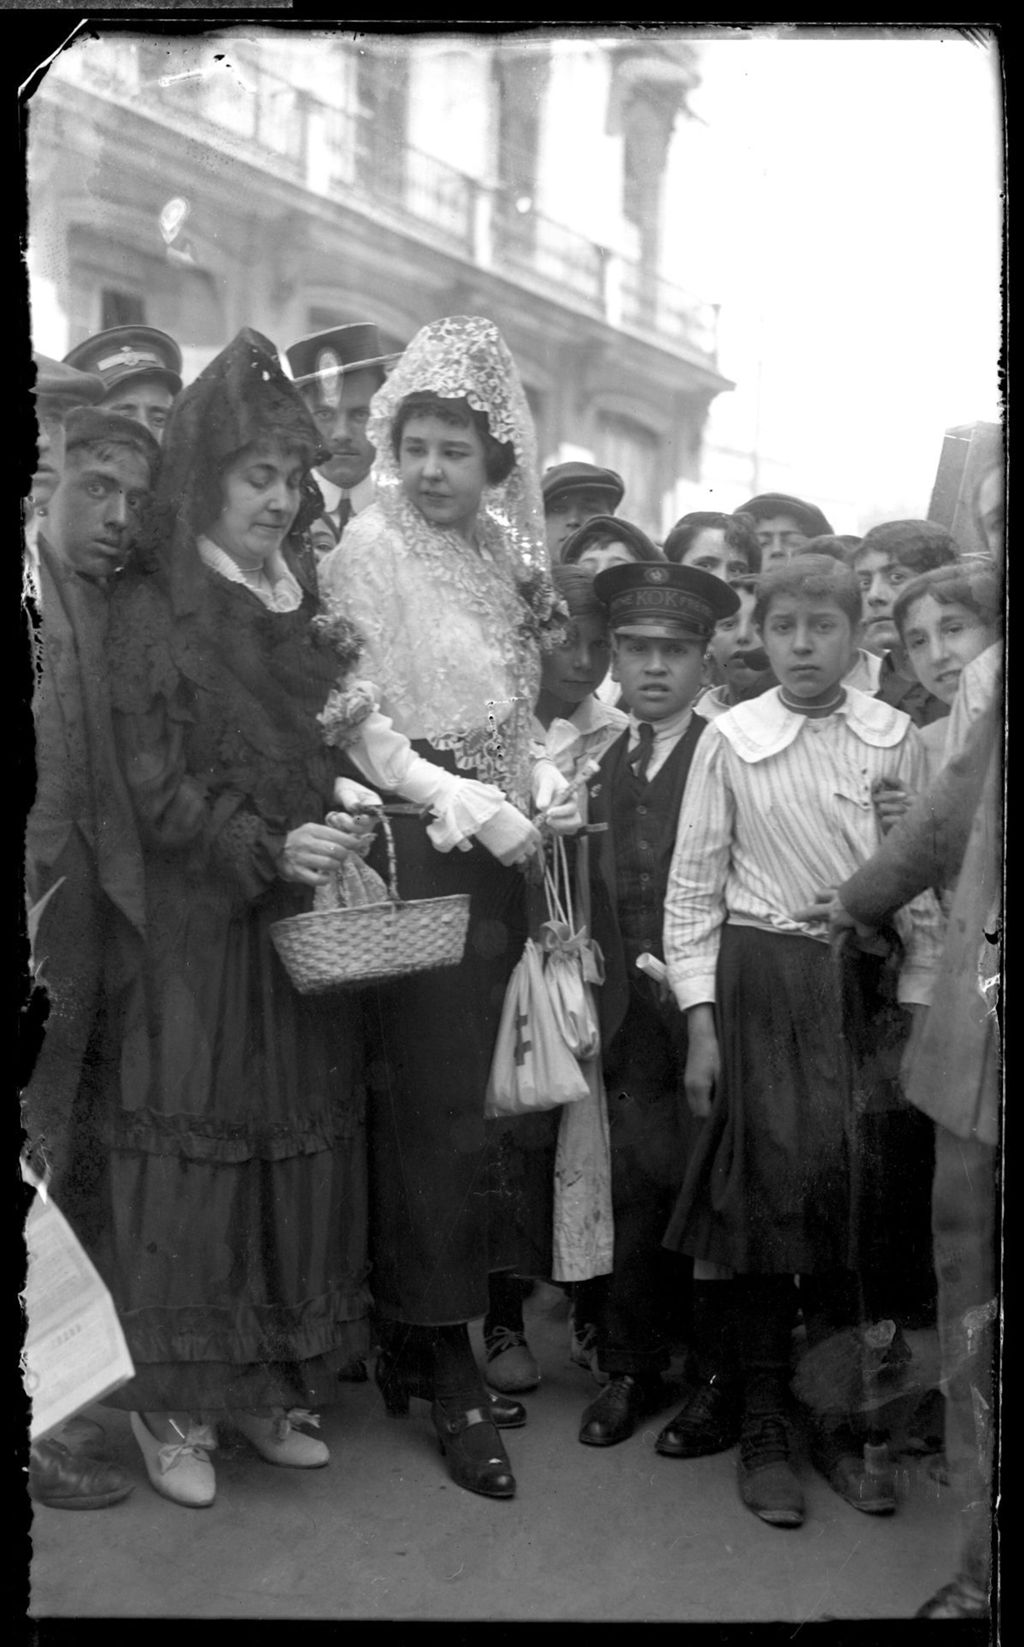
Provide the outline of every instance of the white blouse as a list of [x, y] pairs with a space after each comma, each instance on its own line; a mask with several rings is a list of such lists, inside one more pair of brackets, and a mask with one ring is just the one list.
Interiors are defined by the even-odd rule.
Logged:
[[[721, 929], [725, 921], [828, 941], [827, 925], [797, 921], [793, 915], [825, 888], [838, 886], [871, 856], [881, 839], [872, 793], [873, 782], [885, 776], [917, 793], [925, 784], [925, 753], [908, 715], [848, 687], [844, 704], [828, 717], [812, 718], [786, 708], [777, 688], [714, 719], [697, 745], [683, 800], [665, 904], [664, 949], [671, 984], [681, 1009], [715, 1000], [715, 973]], [[901, 1001], [928, 1003], [940, 948], [940, 920], [937, 902], [929, 892], [910, 903], [897, 921], [907, 950], [898, 988]]]

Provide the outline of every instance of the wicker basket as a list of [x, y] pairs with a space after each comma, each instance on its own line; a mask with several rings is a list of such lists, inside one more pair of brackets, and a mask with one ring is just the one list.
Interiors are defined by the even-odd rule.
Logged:
[[388, 818], [383, 817], [389, 868], [388, 900], [341, 908], [316, 910], [273, 923], [269, 933], [295, 988], [304, 995], [342, 987], [355, 988], [383, 980], [458, 964], [464, 954], [471, 898], [466, 894], [403, 902], [398, 896], [394, 842]]

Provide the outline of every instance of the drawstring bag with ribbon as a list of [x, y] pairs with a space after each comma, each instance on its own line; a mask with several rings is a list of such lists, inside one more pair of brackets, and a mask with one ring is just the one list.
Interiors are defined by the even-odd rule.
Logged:
[[591, 986], [604, 982], [604, 962], [600, 946], [590, 939], [585, 924], [577, 927], [574, 919], [571, 883], [565, 844], [561, 835], [552, 836], [552, 863], [550, 869], [545, 862], [544, 881], [548, 918], [541, 926], [540, 946], [544, 954], [544, 978], [551, 1001], [556, 1023], [569, 1049], [578, 1060], [594, 1058], [600, 1049], [599, 1020]]

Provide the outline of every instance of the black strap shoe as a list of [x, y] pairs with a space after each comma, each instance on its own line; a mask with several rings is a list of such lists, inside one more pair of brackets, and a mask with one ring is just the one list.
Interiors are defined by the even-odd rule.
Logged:
[[446, 1412], [441, 1402], [435, 1402], [431, 1412], [441, 1451], [446, 1458], [451, 1479], [464, 1489], [494, 1498], [513, 1498], [516, 1484], [509, 1459], [491, 1416], [490, 1408], [475, 1407], [454, 1413]]
[[655, 1410], [665, 1391], [661, 1381], [643, 1382], [630, 1375], [613, 1375], [601, 1393], [584, 1411], [579, 1434], [580, 1443], [595, 1446], [612, 1446], [627, 1439], [633, 1434], [640, 1419]]

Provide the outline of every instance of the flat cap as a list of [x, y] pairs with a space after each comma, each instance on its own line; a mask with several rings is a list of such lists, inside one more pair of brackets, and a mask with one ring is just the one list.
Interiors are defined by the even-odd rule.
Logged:
[[741, 505], [734, 514], [747, 513], [759, 521], [781, 515], [790, 515], [809, 537], [833, 534], [834, 529], [818, 506], [794, 496], [778, 493], [759, 494]]
[[95, 404], [104, 397], [106, 390], [101, 379], [95, 374], [35, 352], [33, 358], [36, 369], [36, 379], [33, 391], [38, 399], [61, 403], [64, 408], [80, 405]]
[[611, 511], [618, 507], [624, 495], [625, 487], [621, 476], [614, 471], [581, 461], [574, 461], [550, 466], [542, 475], [542, 490], [544, 506], [548, 507], [554, 500], [567, 492], [584, 489], [604, 491], [612, 495]]
[[662, 561], [666, 558], [656, 544], [636, 525], [621, 517], [610, 515], [596, 515], [586, 521], [566, 538], [560, 550], [560, 561], [564, 564], [573, 564], [594, 543], [604, 543], [612, 540], [621, 542], [638, 561]]
[[161, 451], [159, 444], [147, 428], [135, 420], [121, 414], [90, 406], [78, 406], [69, 411], [64, 420], [65, 454], [69, 453], [77, 447], [86, 444], [106, 442], [130, 447], [146, 458], [153, 476], [160, 461]]

